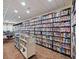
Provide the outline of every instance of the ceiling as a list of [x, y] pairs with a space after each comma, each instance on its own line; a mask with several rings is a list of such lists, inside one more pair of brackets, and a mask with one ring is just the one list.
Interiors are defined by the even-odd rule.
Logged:
[[[53, 0], [50, 2], [47, 1], [49, 0], [3, 0], [3, 12], [4, 22], [11, 22], [15, 23], [16, 22], [20, 22], [24, 20], [26, 20], [33, 17], [46, 13], [57, 9], [61, 8], [65, 6], [67, 6], [71, 4], [71, 0]], [[30, 10], [29, 8], [30, 12], [31, 13], [27, 14], [26, 11], [28, 8], [29, 6]], [[22, 7], [21, 2], [25, 2], [26, 4], [24, 7], [23, 5]], [[17, 11], [18, 9], [18, 13], [14, 13], [15, 8]], [[18, 18], [19, 15], [21, 18]]]

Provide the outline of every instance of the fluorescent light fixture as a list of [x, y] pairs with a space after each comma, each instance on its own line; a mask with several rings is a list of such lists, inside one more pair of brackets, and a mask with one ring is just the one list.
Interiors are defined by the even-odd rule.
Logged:
[[15, 13], [18, 13], [18, 10], [14, 10]]
[[25, 2], [21, 2], [21, 5], [25, 6], [27, 4]]
[[21, 18], [19, 15], [18, 18]]
[[28, 11], [27, 9], [26, 13], [30, 13], [29, 9]]
[[48, 0], [50, 2], [53, 0]]

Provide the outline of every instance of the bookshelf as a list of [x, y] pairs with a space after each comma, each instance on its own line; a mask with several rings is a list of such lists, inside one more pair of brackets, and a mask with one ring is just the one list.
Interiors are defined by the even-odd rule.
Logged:
[[71, 48], [72, 48], [71, 51], [72, 54], [71, 55], [72, 59], [76, 59], [76, 0], [73, 0], [72, 3], [72, 11], [71, 15], [72, 13], [71, 18], [72, 16], [71, 25], [71, 39], [72, 37], [71, 43], [72, 41]]
[[68, 8], [63, 10], [62, 11], [50, 13], [46, 15], [41, 16], [40, 20], [41, 19], [39, 24], [38, 22], [40, 21], [37, 21], [37, 24], [35, 24], [35, 33], [37, 40], [36, 38], [36, 42], [37, 44], [50, 49], [60, 53], [64, 54], [68, 56], [71, 56], [71, 10], [72, 9]]
[[[67, 10], [63, 10], [57, 13], [54, 13], [53, 24], [53, 49], [61, 53], [68, 54], [66, 55], [71, 55], [71, 24], [70, 19], [71, 21], [70, 13], [70, 9], [65, 9]], [[59, 22], [59, 20], [60, 20], [60, 21]]]

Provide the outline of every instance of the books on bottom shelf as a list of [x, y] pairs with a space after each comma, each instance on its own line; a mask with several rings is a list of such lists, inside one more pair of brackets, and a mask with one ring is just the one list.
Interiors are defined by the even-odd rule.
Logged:
[[69, 55], [71, 54], [71, 51], [63, 48], [64, 47], [53, 46], [53, 49], [61, 53], [63, 53]]

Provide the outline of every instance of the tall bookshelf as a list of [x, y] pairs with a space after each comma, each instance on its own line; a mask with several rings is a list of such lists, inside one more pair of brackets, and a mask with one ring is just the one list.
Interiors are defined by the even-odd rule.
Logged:
[[72, 37], [71, 43], [72, 41], [71, 48], [72, 48], [71, 52], [72, 54], [71, 55], [72, 59], [76, 59], [76, 0], [73, 0], [72, 3], [72, 11], [71, 15], [72, 13], [71, 18], [72, 16], [71, 25], [71, 37], [72, 35], [71, 39]]
[[67, 9], [65, 9], [59, 12], [52, 14], [54, 15], [53, 20], [53, 49], [59, 52], [70, 56], [71, 54], [71, 9], [69, 8]]
[[37, 21], [37, 23], [40, 22], [40, 23], [35, 25], [35, 34], [37, 38], [36, 43], [40, 45], [55, 51], [63, 54], [69, 56], [71, 56], [71, 10], [72, 9], [68, 8], [63, 10], [62, 11], [50, 13], [45, 15], [41, 16], [41, 20]]

